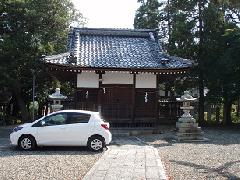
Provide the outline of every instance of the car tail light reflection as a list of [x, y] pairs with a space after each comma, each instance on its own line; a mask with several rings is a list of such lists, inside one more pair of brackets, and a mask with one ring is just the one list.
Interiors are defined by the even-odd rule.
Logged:
[[109, 130], [109, 128], [108, 124], [101, 124], [101, 125], [105, 130]]

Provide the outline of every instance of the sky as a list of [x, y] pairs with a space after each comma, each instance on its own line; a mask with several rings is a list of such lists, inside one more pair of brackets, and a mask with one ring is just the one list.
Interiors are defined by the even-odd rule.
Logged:
[[86, 27], [93, 28], [129, 28], [133, 29], [133, 26], [135, 13], [139, 5], [136, 0], [72, 0], [75, 6], [83, 15], [85, 17], [88, 19], [88, 23], [84, 26]]

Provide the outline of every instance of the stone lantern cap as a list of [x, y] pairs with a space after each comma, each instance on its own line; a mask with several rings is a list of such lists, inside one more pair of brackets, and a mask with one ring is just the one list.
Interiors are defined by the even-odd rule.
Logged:
[[190, 94], [189, 91], [184, 91], [184, 95], [181, 96], [181, 98], [176, 98], [177, 101], [182, 102], [192, 102], [197, 101], [197, 98], [193, 98]]
[[55, 93], [54, 93], [50, 95], [49, 94], [49, 99], [56, 100], [62, 100], [67, 99], [67, 96], [62, 95], [60, 92], [60, 88], [56, 88]]

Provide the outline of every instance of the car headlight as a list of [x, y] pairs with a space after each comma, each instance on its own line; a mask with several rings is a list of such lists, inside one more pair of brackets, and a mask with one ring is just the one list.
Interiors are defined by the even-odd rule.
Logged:
[[17, 127], [15, 127], [12, 131], [12, 132], [16, 132], [22, 129], [24, 127], [19, 126]]

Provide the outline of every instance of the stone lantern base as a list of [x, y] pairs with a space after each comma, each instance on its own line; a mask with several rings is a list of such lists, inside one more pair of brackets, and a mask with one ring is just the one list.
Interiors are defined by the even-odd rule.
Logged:
[[198, 123], [196, 123], [196, 120], [191, 116], [190, 111], [193, 110], [193, 106], [192, 108], [191, 103], [192, 101], [196, 101], [196, 98], [193, 98], [189, 93], [189, 91], [184, 91], [184, 95], [180, 98], [176, 98], [177, 101], [183, 102], [183, 106], [179, 108], [182, 109], [184, 113], [178, 120], [178, 121], [176, 124], [177, 131], [176, 136], [176, 140], [181, 141], [203, 141], [206, 139], [203, 137], [203, 133], [200, 127], [198, 127]]
[[203, 136], [204, 134], [200, 127], [198, 127], [198, 123], [196, 123], [195, 119], [191, 118], [182, 118], [182, 116], [176, 124], [177, 131], [176, 135], [176, 139], [179, 141], [201, 141], [205, 140]]
[[196, 123], [196, 121], [190, 114], [190, 110], [193, 109], [191, 106], [189, 107], [181, 107], [182, 110], [183, 108], [184, 113], [178, 120], [178, 121], [176, 124], [177, 131], [176, 135], [176, 139], [179, 141], [200, 141], [204, 140], [203, 134], [204, 134], [200, 127], [198, 127], [198, 123]]
[[179, 141], [204, 141], [205, 139], [203, 136], [204, 133], [202, 132], [201, 127], [198, 127], [198, 123], [196, 123], [196, 120], [191, 116], [190, 111], [194, 109], [195, 108], [191, 106], [191, 102], [196, 101], [196, 98], [193, 98], [189, 93], [189, 91], [184, 91], [184, 95], [180, 98], [176, 98], [177, 101], [183, 102], [183, 106], [179, 108], [182, 109], [184, 113], [178, 120], [178, 121], [176, 124], [177, 131], [176, 135], [176, 139]]

